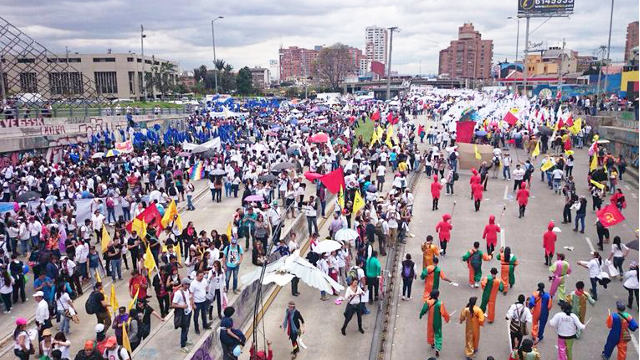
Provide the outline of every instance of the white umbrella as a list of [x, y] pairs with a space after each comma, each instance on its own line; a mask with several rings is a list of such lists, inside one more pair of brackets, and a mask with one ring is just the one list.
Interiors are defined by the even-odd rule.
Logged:
[[284, 286], [288, 284], [294, 277], [296, 276], [288, 273], [274, 272], [273, 273], [265, 274], [264, 278], [263, 279], [263, 284], [275, 283], [280, 286]]
[[317, 253], [329, 253], [336, 250], [340, 249], [342, 246], [338, 241], [332, 240], [323, 240], [318, 243], [312, 250]]
[[93, 159], [99, 158], [103, 158], [104, 156], [104, 152], [98, 152], [94, 153], [91, 157]]
[[263, 152], [267, 150], [267, 149], [265, 145], [260, 143], [255, 143], [257, 144], [252, 145], [252, 149], [259, 152]]
[[349, 242], [356, 239], [359, 235], [355, 230], [348, 228], [343, 228], [336, 232], [334, 236], [334, 240], [339, 241], [345, 242]]

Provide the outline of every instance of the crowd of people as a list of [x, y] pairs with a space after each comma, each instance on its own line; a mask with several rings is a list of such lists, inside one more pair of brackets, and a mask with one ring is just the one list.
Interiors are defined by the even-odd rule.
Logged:
[[[554, 193], [564, 195], [563, 223], [575, 224], [574, 231], [584, 232], [588, 194], [578, 194], [573, 177], [574, 151], [588, 145], [591, 157], [588, 182], [594, 210], [604, 207], [606, 196], [622, 212], [627, 205], [618, 183], [625, 171], [626, 159], [608, 154], [591, 127], [571, 118], [559, 102], [454, 90], [429, 97], [413, 94], [389, 103], [372, 101], [327, 107], [315, 102], [262, 103], [222, 114], [214, 106], [188, 116], [183, 123], [164, 132], [133, 127], [95, 136], [88, 145], [65, 147], [56, 162], [33, 155], [3, 169], [3, 202], [15, 204], [5, 211], [0, 225], [1, 294], [7, 314], [18, 301], [26, 302], [27, 274], [33, 274], [37, 334], [29, 334], [25, 317], [16, 320], [14, 354], [24, 360], [37, 353], [50, 359], [70, 359], [72, 344], [66, 339], [82, 308], [73, 301], [90, 289], [84, 312], [96, 316], [95, 338], [87, 341], [74, 359], [128, 358], [151, 332], [151, 316], [164, 321], [172, 309], [181, 349], [188, 354], [193, 344], [188, 340], [192, 322], [196, 334], [213, 327], [215, 314], [220, 320], [220, 339], [226, 359], [236, 359], [246, 340], [232, 318], [234, 311], [226, 294], [240, 292], [239, 271], [249, 253], [256, 268], [293, 253], [301, 247], [295, 233], [282, 237], [286, 221], [301, 216], [306, 220], [310, 249], [306, 259], [331, 279], [346, 287], [345, 294], [320, 292], [321, 301], [333, 296], [345, 306], [342, 336], [355, 314], [359, 332], [364, 333], [362, 318], [381, 297], [385, 286], [381, 260], [390, 249], [409, 241], [415, 198], [409, 185], [411, 173], [431, 179], [432, 210], [437, 212], [442, 188], [451, 196], [458, 188], [460, 162], [455, 124], [465, 109], [471, 107], [488, 120], [477, 122], [472, 143], [494, 145], [492, 159], [472, 171], [469, 192], [475, 211], [480, 211], [483, 194], [492, 181], [513, 181], [513, 193], [524, 218], [535, 170]], [[592, 259], [578, 263], [590, 270], [591, 293], [580, 280], [571, 294], [566, 292], [565, 279], [572, 269], [564, 253], [555, 253], [556, 226], [552, 222], [543, 237], [544, 256], [552, 282], [548, 293], [543, 282], [529, 298], [520, 293], [506, 315], [509, 325], [513, 360], [535, 359], [554, 301], [563, 309], [548, 320], [558, 331], [558, 358], [570, 360], [572, 342], [585, 329], [586, 302], [597, 301], [597, 285], [608, 285], [603, 274], [613, 277], [606, 261], [595, 251]], [[481, 325], [494, 322], [496, 297], [513, 287], [518, 260], [510, 247], [496, 249], [500, 225], [493, 214], [484, 230], [485, 252], [478, 241], [462, 258], [469, 268], [469, 286], [482, 289], [481, 302], [473, 296], [458, 317], [466, 326], [465, 356], [471, 359], [478, 350]], [[422, 246], [422, 270], [407, 253], [401, 265], [402, 299], [411, 299], [413, 282], [419, 275], [425, 283], [421, 316], [428, 315], [427, 341], [439, 356], [442, 349], [442, 326], [450, 317], [441, 298], [440, 280], [451, 282], [440, 266], [439, 257], [447, 256], [447, 245], [453, 238], [452, 214], [445, 214]], [[629, 250], [614, 236], [610, 259], [629, 294], [629, 304], [618, 304], [607, 323], [612, 330], [602, 355], [608, 359], [615, 346], [624, 359], [626, 344], [620, 335], [638, 326], [624, 307], [638, 302], [638, 270], [636, 261], [625, 271], [623, 264]], [[195, 211], [196, 179], [204, 178], [213, 202], [239, 198], [228, 229], [205, 231], [206, 224], [182, 223], [176, 204]], [[283, 323], [295, 355], [300, 351], [299, 337], [305, 325], [303, 317], [291, 301]], [[346, 228], [357, 233], [333, 251], [315, 252], [321, 238], [318, 222], [321, 217], [328, 223], [329, 240]], [[126, 278], [132, 303], [125, 307], [116, 307], [102, 277], [112, 277], [113, 284]], [[496, 106], [521, 108], [521, 122], [508, 124]], [[132, 141], [133, 151], [109, 156], [115, 138]], [[609, 228], [596, 221], [600, 252], [609, 240]], [[344, 174], [338, 191], [322, 178], [338, 170]], [[524, 148], [531, 156], [524, 161], [512, 158], [508, 151]], [[252, 348], [251, 358], [262, 359], [273, 357], [270, 347], [264, 351]], [[482, 264], [495, 258], [501, 263], [483, 276]], [[423, 113], [433, 125], [427, 128], [415, 120]], [[363, 136], [358, 130], [374, 121], [372, 132]], [[298, 296], [298, 277], [291, 281], [292, 295]], [[526, 338], [527, 324], [531, 324], [531, 339]], [[51, 338], [55, 321], [60, 331]], [[152, 302], [151, 285], [158, 304]], [[123, 266], [132, 274], [123, 276]], [[335, 205], [328, 203], [334, 193]]]

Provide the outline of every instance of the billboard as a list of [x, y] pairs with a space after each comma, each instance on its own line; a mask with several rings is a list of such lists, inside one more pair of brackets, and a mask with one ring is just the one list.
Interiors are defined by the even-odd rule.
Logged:
[[569, 15], [573, 13], [574, 4], [574, 0], [518, 0], [518, 17], [547, 17], [557, 15]]

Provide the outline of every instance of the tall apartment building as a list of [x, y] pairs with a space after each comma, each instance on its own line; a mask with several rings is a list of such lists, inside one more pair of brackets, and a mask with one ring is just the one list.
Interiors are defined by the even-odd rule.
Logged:
[[626, 62], [633, 58], [633, 48], [637, 47], [639, 43], [639, 21], [634, 21], [636, 22], [629, 23], [627, 27], [627, 31], [625, 49], [625, 62]]
[[[50, 57], [17, 56], [13, 54], [6, 54], [2, 56], [3, 69], [5, 73], [5, 86], [7, 93], [36, 93], [48, 100], [82, 98], [86, 97], [89, 89], [84, 88], [92, 81], [97, 93], [108, 99], [141, 99], [143, 95], [143, 83], [148, 84], [146, 93], [147, 97], [160, 96], [160, 89], [155, 85], [160, 76], [160, 68], [166, 63], [172, 64], [172, 70], [166, 74], [168, 82], [172, 84], [177, 84], [179, 79], [179, 69], [177, 63], [153, 57], [127, 53], [115, 54], [74, 54], [60, 54]], [[55, 67], [55, 71], [47, 71], [54, 67], [46, 65], [54, 63], [64, 65]], [[151, 86], [151, 76], [155, 76], [154, 86]], [[145, 80], [143, 80], [143, 60], [144, 66]]]
[[365, 54], [367, 59], [371, 61], [376, 61], [386, 65], [387, 57], [387, 44], [388, 32], [386, 28], [374, 26], [366, 27], [365, 34]]
[[362, 60], [366, 61], [366, 57], [362, 50], [357, 48], [348, 46], [348, 48], [351, 60], [349, 73], [346, 75], [351, 76], [362, 76], [361, 70]]
[[319, 53], [319, 50], [313, 49], [308, 49], [300, 48], [296, 46], [293, 46], [288, 48], [280, 48], [279, 53], [279, 65], [280, 81], [289, 81], [311, 77], [316, 67], [314, 63]]
[[269, 61], [269, 65], [270, 81], [275, 83], [279, 83], [280, 79], [280, 75], [279, 62], [277, 59], [273, 59]]
[[492, 40], [483, 40], [480, 33], [475, 30], [472, 23], [466, 23], [459, 28], [458, 39], [450, 41], [450, 46], [440, 51], [439, 56], [439, 75], [447, 75], [452, 78], [487, 79], [491, 78], [491, 68], [493, 52], [493, 44]]

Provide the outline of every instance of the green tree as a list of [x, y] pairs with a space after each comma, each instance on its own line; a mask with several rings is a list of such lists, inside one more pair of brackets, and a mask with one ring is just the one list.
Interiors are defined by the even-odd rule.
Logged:
[[252, 79], [252, 75], [250, 69], [246, 66], [239, 70], [236, 79], [236, 85], [238, 94], [244, 95], [245, 96], [251, 94], [253, 91]]
[[229, 64], [225, 64], [225, 65], [221, 71], [223, 71], [219, 75], [218, 82], [220, 92], [229, 93], [236, 89], [236, 76], [233, 72], [233, 66]]
[[161, 98], [164, 100], [165, 95], [169, 93], [173, 93], [175, 90], [174, 76], [176, 71], [176, 66], [172, 63], [166, 62], [162, 63], [158, 70], [159, 84], [158, 88], [161, 94]]
[[294, 86], [291, 86], [287, 88], [285, 94], [287, 97], [292, 98], [299, 97], [299, 92], [298, 88]]
[[337, 43], [331, 46], [323, 48], [315, 61], [315, 75], [328, 84], [331, 89], [335, 91], [340, 91], [340, 82], [345, 78], [349, 71], [354, 70], [354, 62], [347, 46], [340, 43]]

